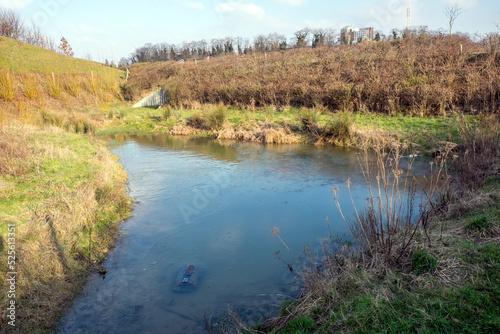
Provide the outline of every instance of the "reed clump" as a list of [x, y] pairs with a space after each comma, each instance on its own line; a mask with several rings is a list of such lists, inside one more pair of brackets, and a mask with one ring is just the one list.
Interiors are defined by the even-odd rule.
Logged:
[[1, 99], [5, 101], [11, 101], [14, 99], [16, 88], [15, 90], [16, 85], [13, 77], [11, 73], [9, 72], [4, 71], [0, 71], [0, 99]]
[[34, 74], [26, 73], [21, 75], [21, 86], [22, 91], [26, 98], [31, 99], [36, 99], [38, 98], [40, 94], [40, 90], [38, 80], [39, 80], [38, 75]]
[[187, 121], [187, 125], [197, 129], [204, 130], [212, 130], [216, 131], [222, 128], [226, 119], [226, 112], [225, 107], [219, 106], [217, 107], [210, 107], [194, 114]]
[[46, 81], [45, 81], [47, 93], [53, 98], [58, 100], [61, 96], [62, 92], [60, 81], [60, 75], [56, 75], [53, 71], [51, 75], [47, 75]]
[[74, 133], [78, 133], [87, 134], [94, 133], [97, 127], [97, 124], [95, 120], [87, 114], [83, 113], [68, 112], [46, 111], [42, 111], [40, 114], [42, 122], [45, 125], [58, 127], [69, 131]]
[[81, 85], [80, 80], [78, 76], [74, 74], [67, 74], [64, 79], [64, 87], [67, 92], [72, 96], [77, 98], [80, 94], [81, 90]]

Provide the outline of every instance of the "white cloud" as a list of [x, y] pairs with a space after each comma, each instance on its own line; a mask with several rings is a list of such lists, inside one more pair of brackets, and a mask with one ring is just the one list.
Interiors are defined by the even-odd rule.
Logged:
[[252, 17], [252, 18], [263, 19], [266, 17], [266, 13], [261, 7], [251, 3], [247, 4], [242, 3], [232, 1], [234, 2], [229, 2], [221, 3], [215, 7], [215, 11], [220, 14], [224, 16], [241, 16], [245, 18]]
[[273, 0], [278, 3], [287, 5], [292, 6], [300, 6], [304, 4], [305, 4], [305, 0]]
[[0, 6], [1, 8], [10, 9], [18, 9], [22, 8], [26, 6], [32, 2], [32, 0], [0, 0]]
[[204, 10], [204, 5], [200, 2], [190, 2], [189, 1], [188, 6], [191, 8], [200, 10]]

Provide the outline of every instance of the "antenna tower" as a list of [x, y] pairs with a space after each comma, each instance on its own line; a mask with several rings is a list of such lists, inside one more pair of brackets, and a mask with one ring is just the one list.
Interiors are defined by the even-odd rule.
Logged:
[[406, 29], [408, 29], [410, 27], [411, 23], [411, 0], [407, 0], [406, 20]]

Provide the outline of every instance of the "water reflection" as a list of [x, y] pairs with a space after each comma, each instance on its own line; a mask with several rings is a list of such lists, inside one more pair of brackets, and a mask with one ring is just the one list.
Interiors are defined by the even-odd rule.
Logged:
[[[344, 181], [351, 177], [353, 198], [362, 205], [368, 193], [360, 171], [357, 151], [301, 145], [264, 145], [161, 135], [120, 135], [110, 136], [112, 151], [119, 155], [129, 175], [129, 193], [137, 202], [133, 216], [122, 225], [123, 234], [106, 262], [107, 274], [103, 281], [98, 275], [91, 278], [82, 297], [78, 299], [60, 323], [59, 333], [138, 333], [203, 333], [203, 314], [215, 315], [227, 310], [227, 304], [246, 311], [242, 318], [254, 320], [273, 315], [284, 300], [298, 295], [298, 286], [286, 265], [275, 258], [274, 253], [279, 250], [287, 263], [293, 261], [271, 231], [275, 225], [280, 228], [280, 235], [298, 257], [306, 245], [319, 251], [320, 239], [329, 233], [324, 218], [328, 215], [332, 230], [341, 234], [348, 232], [335, 208], [330, 191], [332, 186], [339, 186], [343, 208], [352, 208]], [[196, 265], [199, 271], [195, 288], [187, 293], [174, 292], [174, 281], [189, 264]]]

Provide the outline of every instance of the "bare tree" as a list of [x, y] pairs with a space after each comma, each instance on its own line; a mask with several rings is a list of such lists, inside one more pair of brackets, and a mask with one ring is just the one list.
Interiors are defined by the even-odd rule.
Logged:
[[294, 33], [296, 40], [296, 44], [294, 45], [298, 48], [301, 48], [307, 46], [308, 43], [307, 38], [310, 32], [310, 29], [306, 27], [306, 28], [300, 30]]
[[253, 47], [255, 52], [263, 52], [268, 51], [268, 45], [269, 47], [268, 39], [267, 37], [261, 34], [255, 36], [254, 39]]
[[449, 30], [449, 35], [453, 34], [452, 33], [452, 28], [454, 24], [455, 21], [459, 15], [463, 13], [463, 8], [457, 3], [454, 4], [445, 6], [445, 10], [444, 11], [449, 21], [448, 20]]
[[11, 10], [4, 9], [0, 6], [0, 36], [8, 37], [14, 39], [19, 40], [24, 36], [25, 30], [23, 21], [19, 15], [15, 11]]
[[313, 38], [312, 43], [312, 47], [314, 48], [319, 47], [324, 45], [325, 43], [326, 32], [325, 29], [319, 28], [320, 29], [316, 29], [312, 30]]
[[336, 34], [336, 30], [332, 28], [327, 28], [324, 30], [325, 34], [324, 41], [326, 46], [332, 46], [336, 44], [336, 39], [337, 35]]

